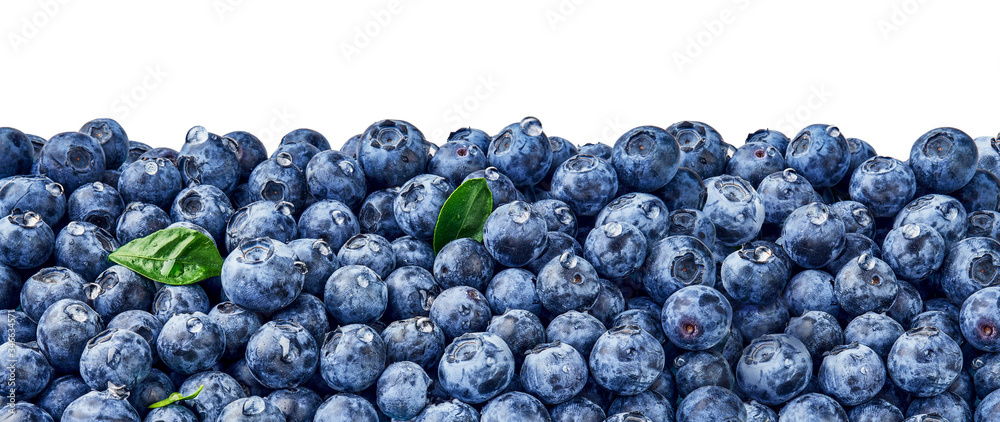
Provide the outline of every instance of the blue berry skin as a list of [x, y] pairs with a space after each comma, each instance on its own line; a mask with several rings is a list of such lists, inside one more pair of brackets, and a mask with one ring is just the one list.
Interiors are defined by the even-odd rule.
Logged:
[[466, 176], [462, 183], [477, 178], [482, 178], [487, 181], [487, 186], [492, 195], [494, 210], [501, 205], [520, 199], [523, 200], [523, 196], [517, 189], [509, 177], [502, 173], [495, 167], [487, 167], [486, 169], [475, 171]]
[[[920, 314], [923, 310], [924, 303], [919, 291], [910, 282], [898, 281], [899, 291], [896, 298], [886, 314], [901, 324], [908, 324], [916, 315]], [[958, 315], [951, 314], [957, 318]]]
[[240, 385], [247, 396], [263, 396], [267, 394], [271, 391], [257, 380], [250, 369], [245, 358], [241, 358], [235, 362], [226, 369], [226, 373], [233, 377]]
[[476, 289], [465, 286], [458, 286], [443, 290], [434, 300], [430, 309], [430, 317], [442, 330], [448, 338], [454, 338], [466, 333], [485, 331], [492, 316], [490, 305], [482, 294]]
[[631, 411], [629, 412], [624, 412], [612, 414], [606, 419], [603, 421], [608, 422], [651, 422], [654, 420], [644, 415], [644, 413], [637, 411]]
[[361, 134], [356, 134], [351, 137], [340, 147], [339, 151], [343, 152], [348, 155], [357, 160], [358, 151], [360, 147]]
[[848, 262], [836, 276], [834, 290], [841, 308], [851, 315], [859, 315], [869, 312], [887, 312], [894, 301], [899, 290], [898, 282], [890, 266], [880, 259], [867, 254], [863, 254], [855, 260]]
[[801, 421], [848, 422], [847, 414], [841, 406], [832, 397], [817, 393], [807, 393], [788, 402], [779, 413], [779, 421]]
[[922, 327], [907, 331], [894, 342], [886, 361], [889, 376], [898, 387], [918, 397], [930, 397], [943, 393], [957, 377], [963, 366], [962, 352], [960, 346], [947, 335], [932, 327]]
[[614, 327], [625, 325], [634, 325], [644, 330], [662, 343], [667, 341], [662, 329], [659, 314], [649, 310], [641, 309], [630, 309], [619, 313], [615, 316], [607, 326]]
[[738, 177], [727, 175], [723, 175], [704, 180], [707, 191], [706, 201], [702, 209], [716, 226], [718, 243], [722, 245], [738, 245], [751, 240], [758, 234], [765, 220], [765, 210], [762, 199], [755, 189], [745, 180]]
[[375, 191], [368, 195], [361, 204], [358, 216], [361, 232], [378, 234], [390, 240], [394, 240], [405, 235], [400, 228], [398, 223], [395, 218], [393, 205], [399, 190], [398, 188], [391, 188]]
[[370, 268], [358, 265], [346, 265], [335, 271], [328, 280], [325, 289], [324, 302], [327, 309], [334, 318], [342, 324], [360, 324], [372, 322], [380, 318], [386, 310], [388, 301], [388, 289], [386, 283]]
[[779, 131], [771, 129], [759, 129], [748, 135], [744, 143], [748, 143], [760, 142], [768, 144], [776, 148], [779, 153], [783, 156], [787, 150], [787, 147], [790, 142], [789, 138], [783, 133]]
[[676, 388], [680, 397], [685, 397], [695, 390], [705, 386], [716, 386], [732, 390], [736, 382], [729, 364], [725, 357], [717, 352], [704, 351], [686, 352], [674, 358]]
[[994, 175], [1000, 175], [1000, 144], [998, 144], [997, 137], [984, 136], [975, 138], [974, 142], [976, 146], [978, 158], [977, 163], [977, 168], [987, 171]]
[[552, 161], [552, 153], [548, 139], [542, 130], [542, 126], [538, 119], [531, 117], [526, 117], [521, 122], [510, 124], [492, 138], [490, 145], [486, 151], [490, 166], [495, 167], [509, 177], [515, 186], [529, 186], [534, 185], [543, 180], [548, 172]]
[[259, 396], [249, 396], [251, 397], [237, 399], [225, 406], [220, 413], [217, 420], [234, 420], [260, 422], [284, 422], [286, 419], [283, 413], [273, 404], [269, 401]]
[[649, 192], [660, 188], [672, 179], [678, 168], [680, 156], [679, 148], [675, 139], [663, 129], [652, 126], [641, 126], [632, 129], [623, 134], [615, 143], [611, 160], [617, 174], [621, 186], [631, 191]]
[[793, 169], [789, 168], [782, 171], [772, 173], [764, 177], [757, 188], [765, 210], [765, 222], [770, 224], [781, 225], [793, 211], [812, 202], [816, 202], [820, 199], [810, 183]]
[[595, 343], [606, 331], [605, 325], [595, 317], [589, 314], [575, 311], [570, 311], [557, 316], [549, 324], [546, 329], [546, 339], [551, 342], [558, 341], [573, 346], [582, 356], [590, 356]]
[[537, 286], [537, 292], [544, 308], [555, 314], [559, 314], [572, 310], [585, 311], [591, 308], [596, 301], [600, 291], [599, 276], [593, 266], [586, 260], [570, 252], [565, 252], [557, 258], [554, 258], [539, 271]]
[[99, 390], [110, 388], [123, 388], [127, 390], [132, 390], [148, 375], [153, 362], [149, 344], [145, 338], [129, 330], [111, 328], [100, 333], [88, 342], [80, 358], [80, 373], [83, 379], [92, 389]]
[[370, 186], [379, 189], [392, 186], [400, 186], [406, 181], [424, 172], [427, 166], [428, 160], [424, 135], [415, 127], [409, 123], [401, 120], [383, 120], [374, 123], [366, 129], [361, 138], [357, 159], [362, 168], [370, 169], [364, 172]]
[[640, 393], [650, 387], [664, 368], [665, 358], [663, 348], [651, 334], [634, 325], [626, 325], [610, 329], [598, 338], [589, 357], [590, 372], [600, 386], [620, 395], [632, 395]]
[[884, 314], [870, 312], [855, 317], [844, 329], [844, 341], [849, 344], [855, 342], [867, 346], [876, 352], [880, 357], [885, 358], [896, 340], [905, 333], [901, 324]]
[[55, 243], [55, 236], [49, 225], [43, 220], [39, 214], [30, 211], [24, 212], [15, 210], [16, 213], [10, 214], [0, 220], [0, 264], [19, 269], [29, 269], [41, 266], [52, 254]]
[[243, 208], [253, 202], [249, 190], [249, 185], [245, 182], [237, 185], [229, 194], [229, 198], [231, 203], [235, 209]]
[[784, 333], [796, 337], [804, 344], [814, 360], [814, 364], [819, 363], [823, 355], [836, 347], [844, 344], [844, 336], [841, 326], [833, 315], [820, 311], [807, 311], [802, 316], [791, 318], [784, 330]]
[[674, 177], [663, 187], [653, 192], [653, 194], [662, 200], [668, 209], [679, 209], [683, 208], [692, 209], [701, 209], [705, 203], [707, 194], [706, 187], [702, 178], [697, 173], [690, 169], [684, 167], [680, 167]]
[[34, 148], [31, 141], [28, 136], [19, 130], [7, 127], [4, 127], [0, 129], [0, 152], [7, 159], [0, 169], [0, 177], [7, 177], [19, 174], [27, 174], [32, 166], [34, 154]]
[[602, 209], [594, 221], [594, 227], [599, 227], [611, 222], [628, 223], [633, 225], [639, 229], [647, 239], [647, 244], [651, 245], [667, 236], [669, 224], [669, 210], [662, 200], [653, 195], [644, 193], [628, 193], [615, 199]]
[[64, 411], [61, 417], [61, 422], [109, 422], [113, 421], [130, 422], [137, 422], [141, 420], [137, 412], [125, 398], [109, 390], [99, 391], [95, 390], [87, 393], [70, 403]]
[[317, 409], [313, 420], [318, 421], [341, 422], [379, 422], [379, 416], [374, 406], [367, 400], [357, 395], [345, 393], [332, 395], [324, 401]]
[[430, 272], [423, 268], [415, 266], [404, 266], [396, 269], [384, 279], [387, 289], [387, 303], [386, 312], [393, 321], [419, 316], [428, 316], [433, 299], [440, 293], [441, 289]]
[[166, 147], [159, 147], [157, 148], [150, 148], [138, 155], [135, 160], [131, 161], [139, 160], [146, 158], [157, 159], [157, 158], [166, 160], [172, 163], [176, 166], [179, 161], [179, 151]]
[[449, 195], [454, 191], [455, 187], [444, 178], [439, 176], [428, 174], [420, 174], [403, 184], [393, 203], [393, 212], [401, 230], [408, 235], [422, 239], [432, 239], [439, 213]]
[[844, 224], [837, 215], [831, 212], [829, 206], [818, 202], [814, 202], [798, 208], [787, 217], [782, 227], [781, 235], [784, 243], [780, 242], [784, 250], [795, 263], [806, 268], [821, 268], [840, 256], [845, 246], [846, 229]]
[[37, 338], [36, 334], [37, 328], [37, 324], [29, 318], [24, 312], [11, 309], [0, 309], [0, 322], [6, 325], [8, 329], [13, 331], [13, 337], [7, 337], [5, 341], [14, 341], [20, 343], [36, 342]]
[[823, 392], [836, 400], [841, 404], [847, 406], [856, 406], [875, 397], [886, 381], [886, 372], [881, 359], [876, 352], [866, 346], [855, 343], [839, 346], [826, 353], [817, 375], [819, 384]]
[[423, 368], [412, 362], [403, 361], [388, 365], [377, 382], [377, 404], [380, 410], [387, 416], [398, 419], [407, 420], [414, 418], [429, 404], [428, 391], [432, 381]]
[[[732, 327], [741, 333], [742, 338], [753, 339], [765, 334], [780, 333], [790, 320], [790, 315], [787, 308], [782, 299], [776, 299], [770, 303], [758, 306], [754, 305], [737, 305], [734, 310], [732, 323]], [[723, 346], [725, 339], [715, 346]]]
[[[778, 416], [776, 412], [767, 406], [752, 400], [744, 403], [744, 408], [747, 413], [747, 422], [773, 422], [778, 420]], [[894, 422], [902, 422], [900, 421], [891, 421]]]
[[968, 183], [960, 189], [949, 194], [963, 204], [965, 210], [969, 213], [979, 210], [993, 210], [997, 209], [1000, 202], [1000, 178], [985, 170], [979, 169]]
[[722, 263], [720, 275], [722, 285], [729, 296], [739, 302], [752, 305], [762, 305], [773, 302], [782, 292], [790, 276], [789, 269], [770, 247], [748, 244], [728, 256]]
[[[657, 420], [670, 421], [674, 420], [674, 410], [670, 400], [651, 390], [648, 390], [637, 395], [617, 397], [611, 405], [608, 412], [615, 415], [632, 413], [648, 417], [651, 420]], [[633, 419], [625, 418], [625, 422]]]
[[0, 362], [4, 369], [0, 382], [3, 382], [6, 392], [20, 400], [30, 400], [36, 396], [42, 391], [52, 378], [54, 371], [42, 351], [34, 343], [30, 344], [8, 341], [2, 345], [3, 352], [0, 356]]
[[266, 398], [273, 405], [278, 408], [288, 422], [311, 422], [318, 408], [323, 401], [320, 395], [305, 387], [299, 387], [295, 388], [276, 390], [270, 393]]
[[715, 226], [705, 213], [696, 209], [679, 209], [672, 211], [669, 215], [667, 236], [675, 236], [682, 235], [695, 237], [711, 249], [716, 244], [716, 230]]
[[366, 196], [366, 185], [365, 176], [357, 162], [348, 155], [338, 151], [328, 150], [319, 153], [312, 157], [304, 168], [306, 182], [310, 193], [317, 199], [330, 199], [337, 200], [353, 208], [357, 207]]
[[[606, 326], [611, 324], [615, 317], [625, 310], [626, 304], [622, 290], [614, 283], [605, 279], [599, 279], [601, 289], [599, 293], [598, 298], [594, 305], [588, 312], [600, 320]], [[653, 325], [658, 327], [658, 313], [650, 313], [653, 317]]]
[[209, 132], [202, 126], [194, 126], [187, 132], [185, 144], [180, 149], [177, 160], [177, 166], [181, 173], [185, 186], [193, 183], [214, 185], [224, 192], [228, 192], [238, 183], [240, 176], [240, 164], [237, 157], [238, 145], [234, 139], [220, 136]]
[[225, 349], [225, 342], [226, 338], [221, 326], [216, 323], [206, 314], [199, 312], [192, 313], [178, 313], [165, 322], [156, 342], [157, 353], [163, 363], [172, 370], [184, 374], [192, 374], [212, 368], [222, 356]]
[[545, 327], [536, 315], [525, 310], [513, 309], [493, 317], [485, 332], [496, 335], [503, 339], [511, 350], [516, 364], [520, 365], [527, 353], [534, 347], [545, 342]]
[[124, 209], [124, 203], [118, 191], [112, 186], [99, 182], [83, 185], [74, 191], [70, 196], [67, 203], [67, 210], [68, 218], [73, 221], [82, 221], [94, 224], [110, 232], [114, 232], [117, 221]]
[[94, 310], [98, 312], [105, 321], [110, 321], [120, 313], [131, 310], [138, 310], [147, 311], [151, 308], [156, 290], [152, 281], [123, 266], [113, 265], [96, 277], [90, 293]]
[[678, 421], [693, 422], [739, 421], [747, 420], [747, 413], [742, 402], [737, 395], [730, 390], [715, 386], [706, 386], [695, 390], [681, 401], [677, 408], [676, 417]]
[[613, 166], [606, 160], [591, 155], [579, 154], [568, 159], [559, 166], [553, 176], [551, 192], [553, 198], [562, 201], [570, 206], [578, 216], [592, 216], [598, 214], [615, 196], [618, 190], [618, 179]]
[[340, 263], [334, 252], [324, 240], [318, 239], [303, 238], [294, 240], [288, 243], [299, 260], [305, 263], [308, 270], [305, 275], [302, 292], [321, 298], [324, 294], [326, 281], [333, 272], [340, 267]]
[[789, 144], [784, 156], [788, 166], [793, 168], [809, 181], [815, 188], [822, 188], [834, 186], [847, 175], [851, 162], [848, 142], [837, 127], [823, 124], [813, 124], [800, 131]]
[[165, 210], [169, 209], [175, 197], [182, 188], [182, 177], [180, 172], [171, 161], [160, 158], [149, 158], [144, 156], [124, 167], [118, 181], [118, 189], [124, 203], [139, 202], [152, 204]]
[[330, 331], [330, 327], [325, 306], [321, 300], [311, 294], [303, 293], [298, 296], [290, 305], [275, 312], [271, 316], [272, 320], [276, 321], [281, 320], [289, 321], [297, 323], [302, 326], [305, 330], [311, 334], [318, 344], [323, 340], [326, 332]]
[[327, 138], [317, 131], [305, 128], [299, 128], [289, 132], [282, 137], [279, 145], [285, 145], [299, 143], [307, 143], [321, 151], [330, 150], [331, 146]]
[[89, 121], [82, 126], [79, 132], [90, 136], [96, 140], [101, 147], [105, 156], [107, 169], [116, 168], [123, 163], [129, 151], [130, 147], [128, 137], [124, 130], [119, 123], [112, 119], [106, 118], [101, 118]]
[[301, 292], [307, 270], [305, 263], [298, 260], [292, 249], [282, 242], [268, 238], [245, 239], [226, 259], [223, 264], [221, 274], [223, 290], [230, 301], [254, 311], [265, 313], [273, 312], [290, 304]]
[[[5, 265], [0, 264], [0, 308], [13, 309], [19, 307], [26, 308], [18, 301], [19, 297], [19, 293], [22, 289], [22, 282], [20, 277], [14, 269]], [[32, 320], [37, 320], [37, 318], [32, 318]]]
[[330, 387], [337, 391], [353, 393], [361, 391], [374, 384], [384, 368], [386, 363], [386, 348], [382, 337], [371, 327], [360, 324], [351, 324], [342, 326], [328, 334], [320, 352], [320, 361], [319, 366], [322, 377]]
[[483, 170], [489, 166], [486, 152], [473, 142], [467, 141], [449, 141], [442, 145], [436, 154], [431, 158], [426, 172], [446, 178], [452, 185], [457, 186], [470, 174], [478, 170]]
[[596, 271], [603, 277], [614, 279], [620, 278], [630, 274], [641, 266], [646, 259], [647, 244], [645, 236], [641, 231], [632, 224], [611, 222], [592, 230], [588, 235], [584, 247], [584, 258], [593, 265]]
[[940, 286], [946, 297], [957, 306], [961, 305], [971, 294], [986, 287], [997, 286], [1000, 282], [1000, 275], [998, 275], [998, 265], [1000, 265], [1000, 243], [990, 238], [979, 237], [961, 240], [950, 247], [947, 255], [940, 268]]
[[376, 234], [361, 233], [352, 237], [345, 242], [338, 253], [337, 258], [341, 265], [363, 265], [373, 270], [382, 278], [386, 277], [396, 268], [396, 257], [389, 241]]
[[736, 153], [729, 159], [726, 169], [726, 174], [737, 176], [746, 180], [756, 188], [766, 176], [786, 169], [786, 163], [782, 153], [776, 147], [764, 142], [748, 142], [737, 149]]
[[280, 152], [257, 166], [250, 175], [247, 184], [247, 188], [252, 201], [266, 200], [271, 201], [283, 201], [291, 203], [295, 209], [301, 209], [305, 207], [306, 201], [309, 196], [309, 191], [303, 168], [295, 165], [293, 156], [285, 152]]
[[726, 156], [729, 145], [724, 142], [719, 132], [707, 124], [695, 121], [683, 121], [667, 126], [666, 131], [674, 137], [680, 148], [680, 166], [692, 169], [703, 178], [713, 177], [724, 173], [726, 165]]
[[968, 183], [974, 175], [978, 160], [978, 152], [975, 142], [970, 136], [958, 129], [947, 127], [943, 127], [930, 130], [915, 141], [911, 149], [908, 164], [912, 168], [917, 184], [930, 192], [946, 194], [959, 189]]
[[992, 353], [987, 353], [977, 357], [973, 360], [972, 365], [975, 394], [974, 399], [978, 397], [982, 401], [988, 394], [1000, 387], [1000, 354]]
[[840, 201], [830, 205], [830, 211], [838, 216], [845, 225], [845, 230], [848, 234], [855, 233], [870, 238], [874, 237], [875, 221], [873, 216], [869, 210], [862, 204], [857, 201]]
[[487, 151], [491, 142], [492, 138], [489, 134], [482, 130], [467, 127], [458, 129], [450, 133], [447, 139], [447, 142], [468, 142], [477, 146], [482, 151]]
[[853, 422], [904, 422], [904, 416], [902, 412], [896, 407], [883, 399], [875, 398], [852, 408], [848, 413], [849, 420]]
[[522, 201], [515, 201], [496, 208], [486, 220], [483, 230], [483, 244], [496, 261], [503, 265], [510, 267], [522, 267], [543, 253], [547, 243], [546, 229], [547, 225], [542, 217], [533, 212], [529, 204]]
[[951, 392], [946, 392], [936, 396], [924, 398], [917, 398], [912, 401], [906, 412], [909, 418], [920, 417], [917, 415], [927, 415], [928, 419], [923, 419], [926, 421], [940, 420], [955, 421], [973, 421], [973, 412], [970, 408], [970, 405], [961, 398]]
[[426, 317], [415, 317], [407, 319], [397, 320], [389, 324], [381, 333], [386, 349], [386, 363], [408, 361], [418, 364], [426, 370], [431, 370], [438, 364], [446, 346], [444, 333], [433, 321]]
[[292, 216], [293, 208], [291, 204], [286, 202], [262, 201], [256, 201], [235, 211], [232, 215], [226, 229], [225, 247], [229, 251], [235, 251], [242, 242], [248, 239], [263, 237], [268, 237], [283, 242], [290, 242], [296, 238], [296, 232], [298, 228], [299, 238], [315, 238], [315, 236], [307, 236], [314, 231], [305, 228], [299, 229], [295, 220]]
[[4, 420], [27, 422], [51, 422], [54, 420], [45, 409], [28, 402], [18, 402], [14, 403], [9, 403], [4, 406], [0, 407], [0, 414], [4, 415]]
[[239, 165], [240, 181], [246, 181], [254, 167], [268, 158], [265, 146], [255, 135], [245, 131], [234, 131], [227, 134], [223, 137], [233, 139], [237, 145], [237, 160]]
[[433, 271], [434, 253], [433, 247], [428, 242], [408, 236], [402, 236], [392, 241], [391, 245], [396, 256], [397, 268], [410, 265], [420, 267], [429, 271]]
[[553, 259], [558, 257], [566, 252], [571, 252], [581, 257], [584, 253], [583, 248], [575, 238], [563, 233], [550, 231], [546, 233], [547, 240], [546, 246], [540, 255], [528, 263], [525, 267], [533, 273], [540, 273], [543, 267]]
[[534, 395], [546, 404], [553, 405], [567, 401], [582, 390], [588, 379], [587, 361], [572, 346], [556, 341], [538, 345], [527, 352], [520, 373], [521, 384], [525, 391]]
[[468, 403], [482, 403], [497, 395], [507, 387], [514, 375], [514, 358], [509, 348], [502, 338], [493, 334], [482, 332], [468, 333], [456, 338], [446, 348], [438, 366], [438, 377], [440, 384], [448, 394]]
[[[69, 192], [75, 191], [80, 185], [100, 181], [106, 168], [106, 159], [101, 145], [93, 138], [86, 134], [75, 132], [65, 132], [53, 136], [45, 145], [40, 152], [40, 156], [37, 162], [38, 168], [37, 173], [44, 175], [63, 186]], [[21, 144], [29, 148], [26, 142]], [[9, 176], [14, 174], [5, 174], [4, 177]]]
[[577, 234], [578, 220], [573, 212], [566, 203], [555, 199], [545, 199], [530, 203], [534, 213], [541, 216], [546, 222], [547, 226], [547, 231], [554, 231], [564, 233], [570, 236], [574, 236]]
[[194, 374], [185, 380], [177, 391], [184, 395], [193, 394], [199, 387], [204, 386], [201, 392], [197, 397], [181, 402], [184, 406], [195, 412], [202, 421], [212, 421], [217, 420], [218, 416], [226, 405], [238, 399], [247, 397], [245, 393], [238, 382], [232, 377], [224, 372], [214, 371], [205, 371]]
[[946, 244], [950, 245], [965, 237], [967, 214], [962, 204], [953, 198], [944, 195], [930, 194], [913, 200], [897, 214], [893, 225], [894, 229], [910, 223], [923, 223], [935, 229], [944, 239]]
[[[66, 375], [55, 379], [40, 393], [35, 401], [36, 406], [50, 415], [58, 415], [60, 417], [67, 406], [74, 400], [85, 394], [91, 390], [83, 381], [81, 377], [77, 375]], [[18, 404], [27, 405], [26, 401]], [[53, 418], [41, 420], [53, 420]], [[5, 411], [10, 409], [1, 409]]]
[[46, 223], [52, 226], [58, 223], [64, 215], [66, 210], [66, 199], [64, 187], [45, 176], [39, 175], [21, 175], [0, 179], [0, 215], [10, 215], [15, 208], [24, 211], [32, 211], [42, 216]]
[[499, 315], [511, 309], [523, 309], [538, 315], [542, 313], [542, 304], [537, 294], [536, 287], [536, 278], [534, 274], [526, 270], [517, 268], [510, 268], [497, 273], [489, 283], [485, 291], [486, 298], [489, 303], [493, 314]]
[[87, 341], [103, 330], [104, 325], [99, 315], [82, 301], [71, 299], [62, 299], [49, 306], [39, 319], [36, 332], [38, 345], [52, 367], [60, 373], [71, 373], [79, 370], [80, 357], [86, 345]]
[[245, 348], [251, 336], [258, 331], [263, 324], [262, 317], [257, 313], [228, 301], [216, 304], [208, 313], [209, 318], [221, 328], [225, 337], [225, 345], [224, 358], [240, 358], [245, 356]]
[[945, 240], [936, 230], [926, 224], [918, 223], [910, 223], [893, 229], [887, 233], [881, 248], [882, 258], [892, 269], [899, 278], [905, 280], [917, 280], [927, 277], [939, 269], [944, 262], [947, 249]]
[[715, 286], [716, 280], [715, 261], [711, 252], [702, 242], [692, 236], [670, 236], [652, 245], [646, 259], [643, 277], [643, 284], [650, 296], [656, 303], [661, 304], [676, 291], [686, 286], [693, 285]]
[[171, 218], [175, 222], [183, 221], [198, 225], [206, 229], [217, 244], [222, 244], [226, 239], [226, 231], [228, 223], [235, 211], [229, 199], [224, 192], [212, 185], [193, 185], [180, 191], [174, 201], [170, 211]]
[[468, 238], [462, 238], [451, 241], [438, 252], [434, 262], [434, 277], [442, 288], [448, 288], [458, 286], [469, 286], [481, 291], [485, 290], [490, 280], [493, 276], [494, 266], [493, 260], [484, 246], [480, 243]]
[[133, 240], [147, 236], [157, 231], [165, 228], [172, 223], [170, 216], [161, 208], [153, 204], [138, 202], [131, 202], [124, 208], [115, 225], [115, 237], [121, 245], [127, 244]]
[[210, 300], [202, 287], [196, 283], [189, 285], [165, 285], [155, 292], [151, 313], [157, 317], [161, 323], [165, 323], [173, 316], [180, 313], [191, 313], [195, 312], [208, 313], [211, 307]]
[[733, 309], [728, 300], [719, 292], [713, 288], [702, 285], [693, 285], [681, 288], [672, 294], [663, 305], [660, 317], [664, 333], [673, 344], [686, 350], [703, 350], [713, 347], [721, 341], [728, 335], [733, 316]]
[[868, 159], [857, 168], [851, 177], [849, 191], [852, 200], [862, 203], [877, 218], [892, 217], [913, 199], [916, 189], [916, 181], [913, 171], [904, 163], [894, 158], [878, 156]]
[[988, 287], [971, 294], [963, 303], [959, 316], [959, 323], [962, 334], [969, 343], [978, 350], [993, 353], [1000, 352], [1000, 311], [996, 306], [997, 300], [1000, 300], [1000, 287]]
[[484, 406], [482, 411], [481, 422], [504, 422], [513, 420], [527, 422], [551, 422], [551, 416], [543, 403], [533, 396], [522, 392], [508, 392], [492, 400]]
[[909, 328], [932, 327], [949, 336], [962, 347], [964, 340], [960, 331], [959, 318], [960, 314], [956, 314], [949, 312], [936, 310], [934, 311], [926, 311], [915, 316], [910, 323]]
[[578, 150], [578, 154], [583, 154], [592, 155], [603, 159], [609, 161], [612, 159], [613, 153], [613, 147], [599, 142], [597, 143], [589, 143], [579, 146]]
[[86, 280], [93, 280], [103, 271], [112, 265], [108, 258], [111, 252], [119, 247], [117, 240], [106, 231], [90, 223], [72, 221], [56, 235], [53, 253], [55, 257], [56, 265], [68, 268], [76, 272]]
[[[20, 306], [31, 320], [38, 322], [43, 313], [49, 306], [62, 299], [72, 299], [80, 301], [87, 301], [86, 288], [87, 281], [71, 270], [61, 267], [50, 267], [41, 270], [27, 279], [20, 290]], [[11, 274], [11, 277], [16, 277], [16, 274]], [[17, 280], [16, 287], [21, 281]]]
[[563, 138], [555, 136], [548, 136], [549, 145], [552, 152], [552, 158], [550, 167], [544, 180], [550, 182], [553, 175], [558, 166], [572, 156], [578, 154], [579, 152], [578, 148], [571, 142]]
[[285, 319], [276, 319], [265, 324], [252, 335], [246, 346], [246, 362], [255, 379], [268, 388], [274, 389], [291, 388], [301, 385], [314, 373], [319, 361], [319, 348], [313, 335], [297, 322]]
[[813, 374], [813, 363], [806, 346], [796, 338], [787, 334], [769, 334], [754, 339], [744, 350], [736, 367], [735, 374], [738, 386], [751, 399], [769, 405], [777, 405], [787, 402], [807, 388]]
[[553, 422], [603, 422], [606, 417], [604, 410], [599, 406], [593, 402], [583, 397], [576, 397], [553, 407], [550, 413]]
[[157, 318], [148, 312], [143, 310], [129, 310], [121, 313], [116, 316], [107, 323], [106, 328], [109, 330], [113, 328], [121, 330], [126, 330], [131, 331], [143, 337], [149, 345], [152, 358], [155, 362], [158, 358], [156, 347], [158, 337], [162, 329], [163, 325]]

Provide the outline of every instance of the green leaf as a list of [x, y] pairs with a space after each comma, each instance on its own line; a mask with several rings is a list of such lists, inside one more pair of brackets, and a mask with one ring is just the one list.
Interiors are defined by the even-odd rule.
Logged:
[[193, 393], [187, 396], [183, 396], [181, 393], [177, 392], [172, 393], [165, 399], [154, 403], [148, 406], [150, 409], [162, 407], [175, 403], [182, 400], [187, 400], [192, 399], [197, 397], [203, 389], [204, 385], [200, 385], [198, 389]]
[[211, 238], [196, 230], [183, 227], [162, 229], [143, 238], [136, 239], [110, 253], [109, 259], [155, 281], [172, 285], [183, 285], [192, 284], [213, 276], [220, 275], [223, 260]]
[[493, 197], [484, 178], [475, 178], [462, 183], [448, 198], [440, 211], [434, 232], [433, 243], [435, 254], [449, 242], [456, 239], [468, 237], [482, 243], [482, 233], [484, 225], [493, 208]]

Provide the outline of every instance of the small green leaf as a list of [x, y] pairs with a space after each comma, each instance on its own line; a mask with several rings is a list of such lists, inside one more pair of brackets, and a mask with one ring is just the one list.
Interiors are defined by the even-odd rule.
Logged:
[[448, 198], [442, 207], [434, 230], [433, 243], [435, 254], [449, 242], [456, 239], [468, 237], [482, 243], [483, 227], [493, 208], [493, 197], [484, 178], [475, 178], [462, 183]]
[[166, 399], [153, 403], [147, 407], [151, 409], [167, 406], [182, 400], [188, 400], [196, 398], [200, 393], [205, 385], [200, 385], [198, 389], [193, 393], [187, 396], [183, 396], [181, 393], [177, 392], [171, 393]]
[[211, 238], [196, 230], [182, 227], [161, 230], [142, 238], [136, 239], [122, 246], [109, 255], [109, 259], [155, 281], [172, 285], [183, 285], [192, 284], [213, 276], [220, 275], [223, 260]]

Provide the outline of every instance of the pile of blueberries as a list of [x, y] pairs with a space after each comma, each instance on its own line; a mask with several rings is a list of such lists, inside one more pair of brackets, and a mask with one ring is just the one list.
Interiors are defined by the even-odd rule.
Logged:
[[[379, 120], [335, 151], [323, 134], [305, 128], [289, 132], [269, 156], [255, 135], [239, 131], [220, 136], [194, 126], [179, 151], [131, 141], [117, 122], [101, 118], [47, 140], [9, 128], [0, 131], [0, 316], [7, 341], [0, 350], [5, 398], [0, 421], [127, 421], [168, 422], [258, 421], [577, 422], [797, 422], [1000, 421], [1000, 145], [995, 137], [974, 138], [955, 128], [936, 128], [916, 139], [907, 162], [878, 155], [869, 144], [826, 124], [809, 125], [791, 139], [774, 130], [757, 130], [737, 149], [707, 124], [690, 121], [630, 129], [613, 144], [578, 145], [544, 133], [538, 119], [528, 117], [491, 136], [479, 129], [459, 129], [438, 147], [405, 120]], [[224, 258], [220, 275], [189, 285], [161, 285], [107, 259], [118, 246], [177, 225], [211, 236]], [[461, 237], [434, 251], [433, 238], [443, 204], [463, 181], [485, 178], [494, 206], [482, 229], [482, 241]], [[200, 394], [154, 410], [147, 407], [175, 392], [185, 395]]]

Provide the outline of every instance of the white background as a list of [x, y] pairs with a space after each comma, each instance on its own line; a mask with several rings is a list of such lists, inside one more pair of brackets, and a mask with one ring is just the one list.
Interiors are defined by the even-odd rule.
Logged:
[[646, 124], [664, 126], [683, 119], [701, 120], [715, 126], [728, 142], [741, 146], [747, 133], [766, 126], [793, 134], [808, 123], [836, 123], [847, 136], [868, 140], [880, 154], [905, 158], [914, 139], [935, 126], [956, 126], [976, 137], [1000, 132], [999, 2], [951, 2], [922, 0], [816, 2], [765, 0], [702, 2], [548, 0], [491, 2], [398, 0], [373, 2], [214, 0], [168, 2], [40, 0], [3, 2], [0, 6], [0, 124], [48, 138], [59, 132], [75, 130], [94, 117], [115, 117], [133, 140], [179, 149], [188, 128], [199, 124], [218, 134], [244, 129], [260, 136], [271, 151], [284, 133], [303, 126], [321, 131], [336, 147], [374, 121], [388, 117], [409, 120], [440, 144], [455, 127], [473, 126], [491, 133], [530, 114], [540, 118], [547, 134], [564, 137], [577, 144], [599, 141], [611, 143], [628, 128]]

